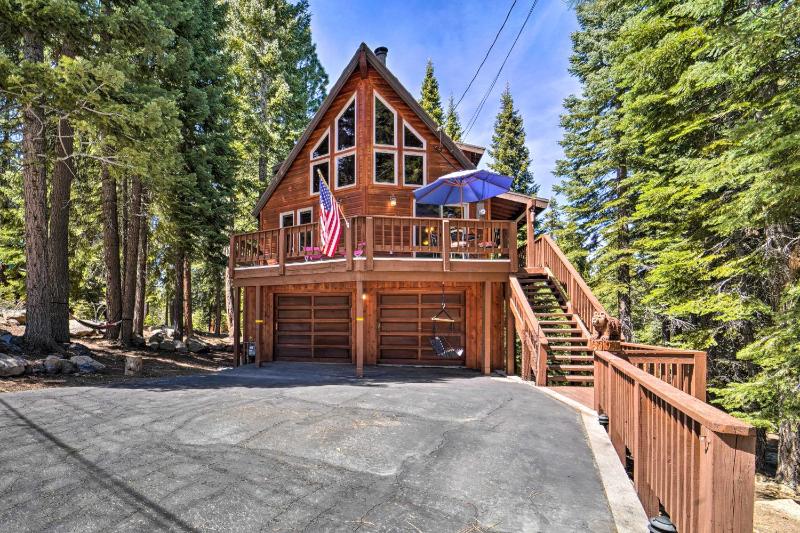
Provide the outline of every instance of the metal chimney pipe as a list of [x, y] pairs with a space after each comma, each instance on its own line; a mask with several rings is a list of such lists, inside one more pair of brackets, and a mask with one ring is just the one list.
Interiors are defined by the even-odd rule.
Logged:
[[388, 48], [383, 46], [382, 46], [375, 49], [374, 52], [378, 59], [385, 65], [386, 63], [386, 57], [388, 52]]

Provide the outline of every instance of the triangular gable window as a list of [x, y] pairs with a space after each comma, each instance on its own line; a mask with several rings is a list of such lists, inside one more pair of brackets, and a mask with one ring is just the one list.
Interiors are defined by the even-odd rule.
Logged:
[[404, 124], [404, 147], [408, 148], [423, 149], [425, 148], [425, 144], [423, 140], [408, 124]]

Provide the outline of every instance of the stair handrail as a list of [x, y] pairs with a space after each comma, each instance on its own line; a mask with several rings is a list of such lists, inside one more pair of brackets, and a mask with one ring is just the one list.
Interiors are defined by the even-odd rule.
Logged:
[[591, 290], [588, 285], [563, 252], [549, 235], [544, 234], [534, 239], [534, 265], [531, 266], [544, 268], [555, 279], [563, 286], [567, 293], [572, 313], [576, 313], [587, 329], [590, 327], [593, 313], [598, 312], [604, 313], [610, 316]]
[[[509, 279], [510, 291], [510, 308], [514, 316], [523, 345], [522, 370], [522, 377], [526, 380], [530, 379], [530, 369], [534, 370], [536, 385], [545, 386], [547, 382], [547, 356], [549, 343], [516, 275], [510, 275]], [[535, 356], [530, 358], [531, 353]]]

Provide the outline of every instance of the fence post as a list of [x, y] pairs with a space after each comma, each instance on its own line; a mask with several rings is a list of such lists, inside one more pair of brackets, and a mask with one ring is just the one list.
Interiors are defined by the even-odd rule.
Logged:
[[347, 271], [353, 271], [353, 233], [355, 229], [355, 219], [351, 227], [349, 227], [346, 223], [345, 228], [345, 244], [346, 266]]
[[279, 233], [278, 251], [279, 259], [279, 275], [284, 275], [285, 271], [286, 247], [286, 238], [285, 228], [280, 228]]
[[694, 352], [693, 379], [693, 395], [702, 401], [706, 401], [707, 369], [707, 356], [706, 352]]
[[448, 219], [442, 219], [441, 238], [441, 250], [443, 271], [450, 271], [450, 247], [451, 243], [450, 236], [450, 223]]
[[366, 261], [365, 269], [369, 271], [373, 270], [374, 260], [374, 218], [369, 215], [366, 219], [366, 245], [365, 249]]
[[[509, 252], [510, 271], [513, 273], [519, 270], [516, 235], [516, 222], [508, 222], [508, 232], [507, 236]], [[529, 242], [527, 246], [531, 246]]]

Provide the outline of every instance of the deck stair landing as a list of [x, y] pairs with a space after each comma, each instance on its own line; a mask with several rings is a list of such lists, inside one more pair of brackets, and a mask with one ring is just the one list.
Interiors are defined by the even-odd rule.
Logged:
[[566, 297], [556, 281], [547, 275], [533, 275], [518, 275], [519, 280], [542, 331], [548, 342], [547, 356], [548, 360], [547, 385], [593, 385], [593, 354], [589, 346], [589, 333], [576, 314], [570, 312]]

